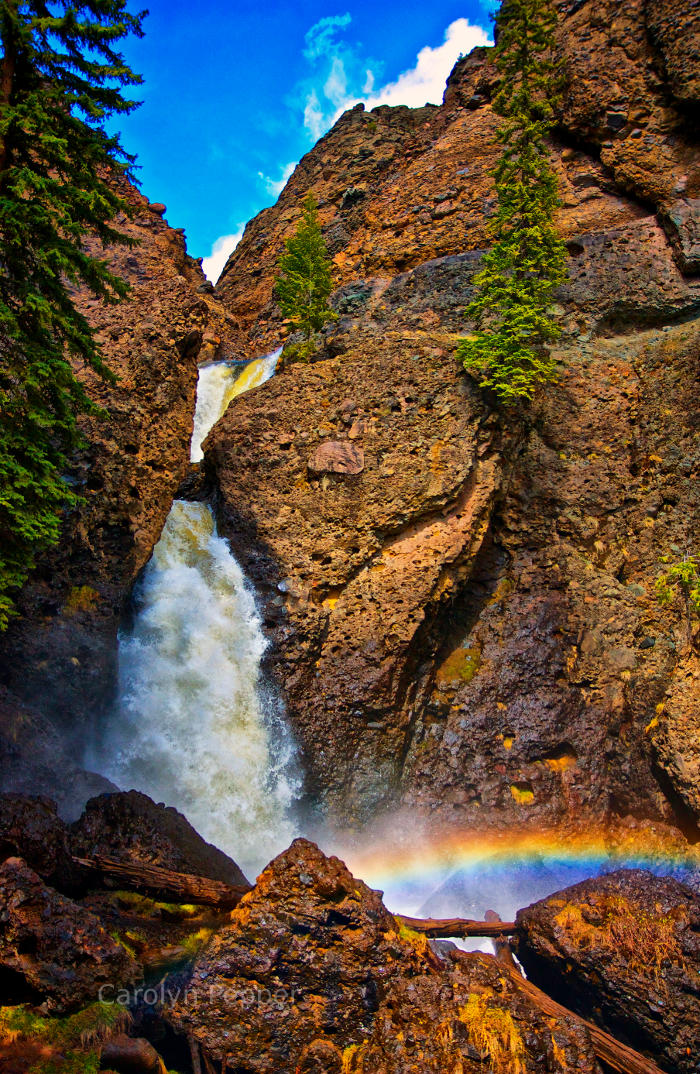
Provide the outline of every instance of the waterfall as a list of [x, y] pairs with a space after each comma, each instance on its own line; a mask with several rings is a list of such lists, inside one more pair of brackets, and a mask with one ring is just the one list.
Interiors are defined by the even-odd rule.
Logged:
[[[288, 811], [296, 792], [292, 741], [273, 699], [263, 704], [260, 688], [260, 661], [266, 645], [253, 595], [225, 540], [218, 535], [209, 505], [175, 500], [161, 536], [135, 594], [136, 613], [133, 624], [119, 638], [119, 697], [116, 711], [97, 751], [97, 769], [124, 789], [133, 787], [182, 811], [203, 837], [230, 853], [252, 875], [295, 837]], [[191, 453], [193, 462], [202, 458], [201, 442], [235, 396], [262, 383], [273, 374], [279, 351], [248, 364], [240, 373], [224, 362], [200, 369]]]
[[270, 354], [249, 363], [240, 371], [225, 362], [212, 363], [200, 368], [198, 377], [197, 396], [190, 456], [192, 462], [199, 462], [203, 457], [202, 444], [208, 433], [226, 410], [232, 399], [246, 391], [261, 384], [272, 376], [281, 352], [281, 348]]

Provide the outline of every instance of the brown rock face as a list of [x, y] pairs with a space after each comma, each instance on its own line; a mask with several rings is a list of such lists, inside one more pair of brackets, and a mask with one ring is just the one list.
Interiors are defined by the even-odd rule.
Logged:
[[18, 795], [2, 794], [0, 798], [0, 862], [12, 857], [20, 857], [50, 885], [65, 891], [74, 887], [77, 881], [76, 870], [72, 862], [67, 827], [57, 816], [55, 804], [48, 798], [30, 798]]
[[156, 865], [174, 871], [202, 876], [234, 885], [247, 884], [247, 880], [236, 864], [221, 851], [202, 839], [182, 814], [171, 807], [156, 804], [147, 796], [136, 791], [104, 794], [87, 802], [83, 815], [70, 828], [70, 851], [78, 857], [104, 857], [119, 861]]
[[325, 857], [313, 844], [299, 839], [264, 871], [256, 886], [231, 915], [231, 923], [215, 935], [199, 957], [179, 999], [165, 1015], [176, 1030], [194, 1039], [206, 1063], [219, 1069], [264, 1074], [285, 1070], [314, 1074], [346, 1074], [461, 1070], [476, 1074], [487, 1061], [496, 1068], [517, 1056], [521, 1071], [597, 1071], [586, 1032], [572, 1020], [546, 1020], [491, 957], [465, 954], [454, 962], [437, 956], [425, 939], [399, 928], [377, 894], [353, 877], [338, 859]]
[[517, 951], [529, 978], [578, 1012], [595, 1021], [637, 1049], [650, 1052], [669, 1071], [696, 1071], [700, 1001], [699, 971], [700, 965], [700, 899], [686, 887], [668, 878], [658, 878], [644, 872], [627, 870], [571, 887], [518, 913]]
[[213, 353], [227, 323], [224, 313], [201, 291], [205, 279], [198, 264], [187, 256], [183, 235], [163, 221], [163, 206], [151, 205], [131, 187], [123, 192], [136, 209], [133, 220], [119, 219], [116, 225], [139, 243], [135, 248], [93, 249], [95, 256], [106, 256], [114, 272], [128, 281], [132, 289], [128, 300], [109, 307], [81, 293], [78, 303], [95, 330], [108, 364], [119, 380], [108, 387], [91, 374], [77, 373], [85, 380], [92, 398], [108, 412], [105, 418], [91, 417], [81, 422], [88, 446], [72, 460], [68, 478], [85, 503], [67, 516], [60, 546], [46, 555], [19, 597], [19, 616], [0, 638], [0, 683], [43, 715], [54, 718], [64, 739], [71, 730], [79, 741], [88, 720], [113, 688], [117, 627], [136, 576], [149, 558], [188, 462], [197, 375], [197, 360]]
[[[675, 6], [634, 0], [623, 9], [611, 2], [562, 4], [558, 43], [569, 77], [560, 130], [551, 150], [563, 197], [558, 224], [569, 248], [569, 279], [557, 296], [563, 325], [560, 383], [543, 393], [526, 428], [497, 417], [452, 359], [492, 209], [495, 117], [488, 103], [495, 78], [488, 50], [477, 50], [456, 65], [440, 108], [353, 110], [303, 159], [275, 207], [255, 218], [229, 262], [217, 292], [240, 326], [241, 345], [259, 353], [278, 344], [283, 330], [271, 297], [275, 262], [309, 188], [315, 192], [339, 285], [332, 302], [339, 315], [313, 365], [288, 367], [276, 379], [237, 401], [207, 441], [207, 465], [219, 484], [221, 522], [264, 599], [271, 671], [283, 688], [308, 771], [308, 786], [340, 820], [361, 820], [380, 808], [406, 804], [449, 824], [541, 826], [628, 814], [696, 825], [697, 674], [680, 608], [661, 609], [653, 592], [662, 557], [694, 549], [699, 525], [700, 416], [694, 391], [700, 360], [700, 283], [694, 277], [700, 159], [685, 109], [665, 72]], [[308, 466], [334, 445], [362, 449], [364, 468], [355, 476]], [[679, 36], [693, 34], [693, 19], [679, 16]], [[667, 21], [649, 24], [651, 8]]]
[[4, 1005], [22, 1002], [41, 1003], [44, 1011], [57, 1014], [66, 1014], [98, 999], [100, 985], [109, 985], [112, 989], [126, 986], [140, 975], [140, 968], [120, 945], [110, 937], [93, 914], [43, 885], [38, 876], [19, 858], [9, 858], [0, 868], [0, 989]]
[[645, 0], [645, 14], [650, 37], [658, 52], [662, 69], [674, 95], [680, 102], [689, 106], [700, 101], [700, 5], [697, 0]]
[[[382, 801], [392, 786], [408, 732], [405, 706], [413, 699], [415, 662], [428, 610], [434, 615], [467, 576], [486, 532], [490, 506], [500, 479], [497, 447], [482, 406], [456, 374], [444, 349], [418, 338], [408, 352], [404, 340], [383, 335], [381, 343], [370, 338], [360, 352], [300, 369], [242, 398], [233, 418], [220, 424], [207, 443], [225, 501], [226, 526], [255, 580], [269, 595], [269, 623], [278, 622], [278, 652], [297, 731], [316, 786], [335, 792], [345, 785], [349, 800], [368, 808]], [[317, 455], [327, 448], [329, 434], [353, 458], [358, 441], [338, 440], [358, 417], [364, 422], [363, 446], [364, 468], [358, 479], [329, 470], [321, 476], [306, 466], [310, 451]], [[281, 429], [289, 445], [283, 452], [277, 445]]]
[[[216, 289], [241, 329], [240, 344], [260, 353], [278, 343], [282, 321], [272, 299], [274, 268], [286, 238], [294, 232], [304, 195], [312, 189], [319, 200], [320, 218], [341, 285], [369, 277], [388, 278], [433, 258], [484, 246], [493, 200], [491, 173], [498, 149], [493, 136], [498, 121], [488, 106], [496, 77], [488, 49], [476, 49], [458, 63], [448, 81], [443, 106], [418, 109], [380, 107], [369, 114], [359, 106], [345, 114], [312, 151], [303, 158], [276, 205], [251, 220]], [[561, 0], [558, 45], [567, 85], [562, 116], [562, 141], [553, 147], [563, 200], [559, 223], [565, 238], [613, 227], [645, 212], [641, 205], [667, 210], [678, 201], [700, 197], [700, 171], [697, 145], [683, 101], [696, 98], [699, 9], [678, 0], [632, 0], [622, 8], [616, 0], [577, 3]]]

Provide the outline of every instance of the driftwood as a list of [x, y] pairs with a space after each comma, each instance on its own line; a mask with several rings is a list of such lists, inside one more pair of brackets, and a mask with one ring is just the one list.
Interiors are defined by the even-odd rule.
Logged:
[[[597, 1058], [619, 1074], [664, 1074], [658, 1066], [631, 1048], [621, 1043], [596, 1025], [582, 1018], [554, 1000], [541, 990], [524, 978], [515, 960], [509, 940], [501, 936], [493, 941], [496, 952], [496, 958], [503, 964], [515, 982], [529, 997], [543, 1013], [549, 1017], [566, 1017], [573, 1018], [584, 1026], [590, 1035], [592, 1046]], [[499, 921], [501, 917], [494, 911], [488, 910], [485, 915], [487, 921]]]
[[474, 937], [501, 937], [515, 934], [516, 927], [514, 922], [488, 921], [480, 921], [460, 918], [442, 919], [425, 919], [408, 917], [401, 915], [395, 915], [399, 922], [414, 931], [422, 934], [429, 938]]
[[101, 857], [86, 859], [74, 857], [73, 861], [82, 868], [103, 878], [116, 883], [127, 889], [154, 895], [168, 901], [213, 906], [223, 910], [235, 907], [246, 892], [251, 890], [251, 886], [234, 886], [199, 876], [175, 872], [158, 866], [127, 862], [120, 862]]
[[618, 1074], [664, 1074], [658, 1066], [631, 1048], [621, 1043], [596, 1025], [577, 1015], [555, 1001], [527, 980], [516, 970], [509, 970], [518, 985], [545, 1015], [552, 1017], [567, 1017], [575, 1019], [588, 1030], [594, 1051], [597, 1057]]

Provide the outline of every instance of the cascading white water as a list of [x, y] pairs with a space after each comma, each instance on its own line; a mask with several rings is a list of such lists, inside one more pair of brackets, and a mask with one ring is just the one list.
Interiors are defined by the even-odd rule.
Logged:
[[[175, 501], [136, 595], [136, 613], [133, 626], [119, 637], [119, 706], [92, 764], [121, 787], [138, 789], [181, 810], [204, 837], [230, 853], [251, 876], [295, 836], [288, 812], [296, 791], [292, 740], [273, 704], [263, 707], [259, 686], [260, 662], [266, 643], [252, 593], [225, 540], [218, 535], [210, 508], [205, 504]], [[239, 374], [224, 362], [201, 368], [191, 452], [193, 462], [202, 458], [201, 442], [234, 397], [271, 377], [280, 351], [248, 364]]]

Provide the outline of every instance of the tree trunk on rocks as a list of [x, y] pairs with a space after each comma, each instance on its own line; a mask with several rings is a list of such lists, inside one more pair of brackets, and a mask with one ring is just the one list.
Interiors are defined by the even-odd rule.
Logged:
[[74, 857], [73, 861], [78, 866], [111, 882], [115, 882], [130, 890], [144, 891], [168, 900], [214, 906], [221, 909], [228, 909], [237, 905], [243, 895], [251, 889], [251, 885], [232, 886], [223, 882], [189, 874], [179, 873], [156, 866], [121, 862], [101, 857], [90, 859]]

